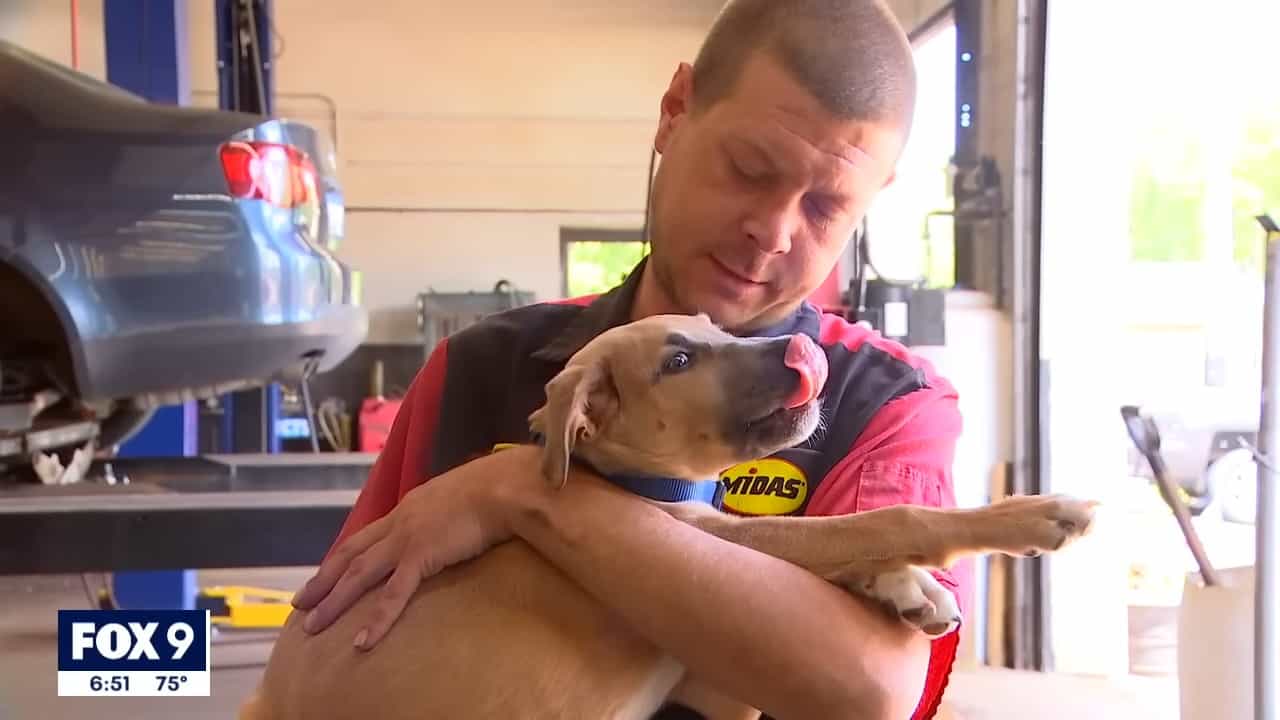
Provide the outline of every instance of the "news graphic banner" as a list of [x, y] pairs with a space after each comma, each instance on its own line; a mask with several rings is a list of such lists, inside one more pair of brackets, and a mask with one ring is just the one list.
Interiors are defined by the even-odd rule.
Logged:
[[210, 618], [207, 610], [58, 610], [58, 696], [210, 696]]

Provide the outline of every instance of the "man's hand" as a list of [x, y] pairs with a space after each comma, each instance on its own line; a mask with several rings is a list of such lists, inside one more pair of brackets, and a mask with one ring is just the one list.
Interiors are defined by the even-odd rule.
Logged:
[[[400, 615], [422, 581], [453, 565], [476, 556], [513, 535], [497, 505], [505, 474], [521, 472], [510, 460], [522, 450], [517, 448], [481, 458], [438, 476], [408, 492], [392, 511], [348, 538], [330, 554], [292, 601], [297, 610], [309, 611], [302, 627], [311, 634], [325, 629], [375, 585], [391, 576], [380, 592], [375, 620], [356, 634], [354, 641], [357, 648], [370, 649], [384, 636]], [[538, 465], [534, 462], [524, 467], [524, 474]]]

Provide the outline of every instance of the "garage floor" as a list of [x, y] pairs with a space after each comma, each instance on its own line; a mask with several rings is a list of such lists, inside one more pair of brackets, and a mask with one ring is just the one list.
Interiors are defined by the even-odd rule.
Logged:
[[[239, 703], [251, 691], [269, 651], [270, 633], [220, 634], [213, 642], [212, 697], [171, 699], [143, 698], [60, 698], [56, 696], [56, 609], [86, 607], [88, 602], [80, 576], [0, 576], [0, 720], [17, 720], [85, 717], [95, 720], [147, 720], [180, 717], [197, 720], [234, 718]], [[1176, 684], [1170, 679], [1134, 677], [1110, 680], [991, 670], [957, 673], [948, 692], [948, 713], [938, 720], [1022, 720], [1030, 716], [1045, 720], [1174, 720], [1177, 716]], [[231, 570], [199, 573], [199, 584], [245, 584], [293, 591], [310, 575], [310, 568]], [[90, 577], [91, 587], [98, 587], [102, 578]]]

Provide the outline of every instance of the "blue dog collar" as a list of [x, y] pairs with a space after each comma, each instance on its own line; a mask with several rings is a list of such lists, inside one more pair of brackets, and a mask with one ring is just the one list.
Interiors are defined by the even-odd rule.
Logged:
[[718, 481], [703, 481], [693, 482], [672, 478], [648, 476], [604, 475], [605, 479], [611, 483], [634, 494], [656, 501], [665, 502], [702, 502], [710, 505], [718, 510], [722, 508], [724, 485]]
[[[704, 502], [718, 510], [723, 508], [724, 484], [717, 480], [691, 481], [670, 477], [602, 473], [584, 460], [574, 457], [572, 461], [587, 467], [610, 483], [633, 494], [658, 502]], [[533, 434], [534, 444], [543, 445], [544, 439], [540, 434]]]

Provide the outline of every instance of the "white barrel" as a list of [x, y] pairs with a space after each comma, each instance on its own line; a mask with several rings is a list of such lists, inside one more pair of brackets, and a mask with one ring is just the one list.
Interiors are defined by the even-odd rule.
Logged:
[[1178, 618], [1178, 668], [1181, 720], [1252, 720], [1254, 716], [1254, 612], [1255, 572], [1252, 566], [1220, 569], [1223, 585], [1205, 588], [1198, 572], [1187, 574]]

